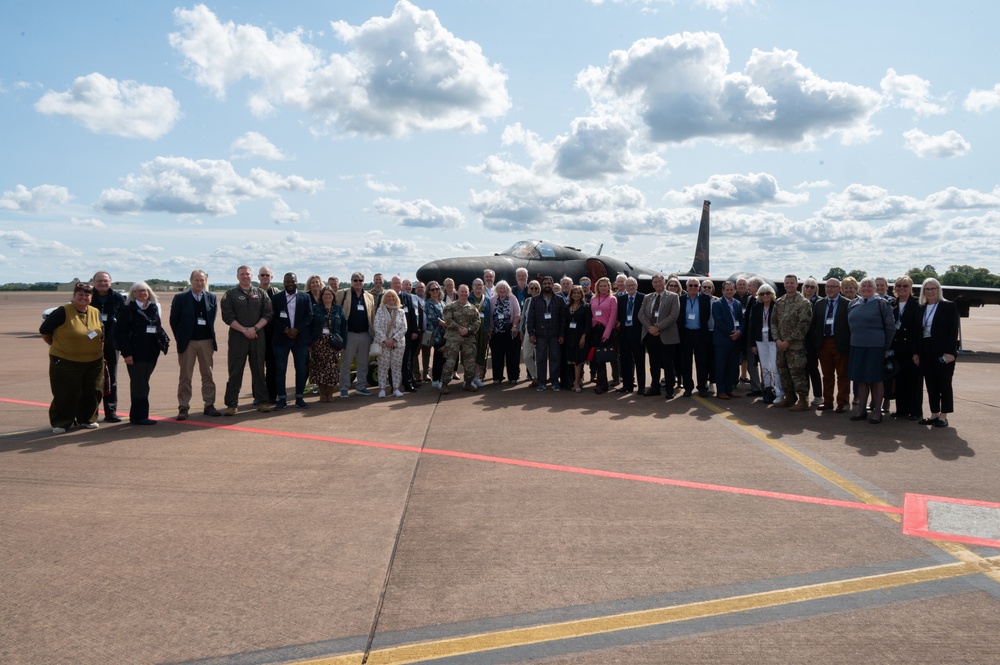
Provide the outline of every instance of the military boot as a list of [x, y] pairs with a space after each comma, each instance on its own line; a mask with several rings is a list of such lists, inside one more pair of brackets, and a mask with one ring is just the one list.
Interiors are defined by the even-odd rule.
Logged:
[[783, 400], [779, 402], [775, 402], [773, 406], [782, 408], [786, 408], [790, 407], [796, 403], [796, 396], [792, 393], [790, 393], [785, 396]]
[[806, 411], [811, 409], [809, 402], [808, 395], [804, 394], [798, 396], [798, 400], [789, 409], [789, 411]]

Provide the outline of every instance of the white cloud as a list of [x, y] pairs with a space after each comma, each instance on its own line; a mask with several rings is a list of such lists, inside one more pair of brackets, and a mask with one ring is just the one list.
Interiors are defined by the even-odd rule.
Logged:
[[92, 132], [132, 138], [158, 139], [170, 131], [180, 117], [180, 105], [169, 88], [142, 85], [134, 81], [116, 81], [96, 72], [76, 79], [68, 91], [61, 93], [50, 91], [44, 94], [34, 106], [42, 114], [67, 116], [79, 122]]
[[164, 248], [147, 244], [137, 246], [137, 251], [145, 253], [160, 253], [164, 251]]
[[440, 208], [423, 199], [403, 202], [399, 200], [386, 198], [378, 198], [372, 204], [378, 213], [391, 218], [399, 225], [403, 226], [442, 229], [457, 229], [464, 225], [464, 217], [458, 209], [446, 206]]
[[368, 188], [374, 191], [382, 193], [391, 192], [396, 192], [401, 191], [399, 187], [390, 183], [383, 183], [374, 179], [371, 175], [367, 175], [365, 184]]
[[929, 82], [915, 75], [899, 75], [891, 67], [881, 82], [881, 88], [887, 101], [896, 103], [903, 108], [912, 110], [919, 116], [939, 115], [947, 112], [947, 107], [932, 101]]
[[71, 224], [75, 226], [88, 228], [101, 229], [107, 228], [105, 224], [102, 220], [95, 218], [80, 219], [75, 217], [71, 218]]
[[962, 156], [968, 153], [971, 149], [971, 145], [957, 132], [950, 130], [940, 135], [934, 136], [929, 135], [915, 128], [904, 132], [903, 136], [905, 140], [904, 147], [921, 157], [931, 157], [946, 158]]
[[10, 247], [17, 250], [22, 256], [43, 258], [54, 257], [75, 257], [84, 256], [82, 251], [66, 245], [61, 242], [53, 240], [40, 240], [24, 231], [0, 231], [0, 241], [6, 242]]
[[309, 217], [308, 211], [297, 212], [292, 210], [290, 206], [282, 199], [278, 199], [272, 204], [271, 213], [271, 218], [276, 224], [289, 223], [298, 221]]
[[289, 158], [268, 140], [265, 136], [257, 132], [250, 131], [233, 141], [230, 147], [232, 159], [239, 159], [260, 158], [275, 161], [284, 161]]
[[72, 197], [66, 187], [50, 185], [41, 185], [30, 189], [18, 183], [13, 191], [5, 191], [0, 199], [0, 209], [15, 210], [27, 212], [38, 212], [52, 205], [59, 205], [67, 203]]
[[973, 89], [967, 96], [962, 107], [971, 112], [980, 113], [985, 113], [1000, 107], [1000, 82], [990, 90], [985, 90]]
[[706, 183], [685, 187], [679, 191], [670, 191], [664, 197], [681, 205], [693, 206], [704, 200], [710, 200], [716, 208], [731, 206], [785, 205], [792, 206], [806, 203], [809, 199], [809, 193], [795, 194], [781, 189], [773, 176], [765, 173], [753, 173], [749, 174], [712, 175]]
[[246, 77], [260, 81], [260, 86], [252, 95], [248, 103], [253, 113], [264, 116], [283, 104], [312, 114], [320, 127], [348, 133], [399, 136], [426, 130], [484, 131], [483, 119], [501, 116], [512, 106], [506, 88], [506, 76], [497, 65], [491, 65], [476, 42], [461, 40], [443, 27], [434, 12], [422, 10], [406, 0], [399, 0], [389, 18], [375, 17], [356, 27], [339, 20], [331, 25], [336, 36], [353, 49], [347, 55], [333, 54], [326, 58], [317, 47], [304, 43], [302, 29], [289, 33], [275, 31], [272, 39], [261, 27], [223, 23], [204, 5], [174, 11], [182, 32], [170, 34], [170, 44], [184, 55], [193, 78], [222, 97], [230, 85]]
[[620, 118], [606, 116], [578, 118], [572, 122], [570, 135], [558, 137], [553, 143], [554, 157], [554, 170], [562, 177], [575, 180], [592, 179], [602, 179], [608, 176], [620, 176], [638, 173], [654, 173], [662, 168], [664, 162], [659, 156], [651, 152], [637, 157], [630, 148], [639, 138], [633, 128]]
[[797, 148], [810, 148], [817, 138], [839, 133], [844, 143], [866, 139], [875, 133], [869, 118], [880, 107], [881, 95], [873, 90], [841, 82], [827, 81], [798, 62], [798, 52], [775, 49], [767, 52], [754, 49], [742, 73], [729, 73], [729, 53], [718, 33], [680, 33], [660, 39], [640, 39], [627, 50], [612, 51], [606, 68], [591, 67], [578, 74], [577, 85], [590, 94], [595, 106], [624, 117], [634, 113], [647, 129], [653, 142], [677, 143], [702, 138], [731, 141], [747, 146]]
[[[756, 0], [692, 0], [692, 4], [716, 10], [722, 13], [726, 13], [731, 9], [738, 7], [752, 6], [756, 5]], [[677, 0], [588, 0], [595, 5], [602, 5], [606, 1], [616, 4], [626, 4], [630, 5], [637, 4], [641, 5], [645, 8], [649, 9], [654, 7], [658, 4], [675, 4]]]
[[110, 189], [103, 191], [96, 207], [106, 212], [119, 214], [141, 210], [185, 214], [207, 214], [221, 216], [235, 214], [241, 201], [276, 197], [278, 190], [313, 193], [323, 188], [322, 180], [308, 180], [299, 176], [284, 176], [257, 168], [251, 169], [249, 177], [239, 176], [227, 160], [196, 160], [180, 157], [158, 157], [142, 165], [142, 173], [129, 175], [123, 180], [124, 189]]
[[818, 181], [805, 181], [799, 184], [795, 187], [799, 189], [828, 188], [833, 186], [832, 182], [828, 180], [820, 180]]
[[364, 253], [371, 255], [382, 257], [394, 257], [411, 255], [415, 253], [417, 248], [415, 242], [400, 240], [385, 240], [370, 241], [365, 244]]

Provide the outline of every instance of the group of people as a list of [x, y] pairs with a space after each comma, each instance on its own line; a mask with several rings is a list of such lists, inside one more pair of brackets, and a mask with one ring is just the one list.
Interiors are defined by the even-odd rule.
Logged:
[[[117, 373], [119, 356], [126, 364], [130, 380], [130, 423], [155, 425], [149, 413], [149, 383], [160, 354], [167, 354], [173, 335], [179, 364], [178, 421], [189, 417], [194, 369], [198, 364], [204, 416], [236, 415], [246, 366], [250, 367], [253, 405], [259, 412], [309, 406], [305, 398], [311, 388], [322, 403], [347, 398], [353, 380], [355, 394], [369, 397], [377, 387], [379, 397], [400, 397], [425, 383], [447, 395], [451, 383], [461, 379], [464, 390], [475, 391], [485, 386], [487, 357], [492, 357], [492, 383], [519, 383], [523, 365], [532, 389], [581, 392], [588, 373], [596, 392], [638, 393], [645, 396], [712, 395], [723, 401], [736, 398], [740, 383], [750, 384], [748, 395], [790, 410], [826, 409], [877, 425], [895, 399], [894, 416], [944, 428], [953, 409], [952, 379], [958, 344], [958, 309], [942, 297], [938, 281], [926, 280], [917, 299], [910, 277], [896, 279], [892, 296], [884, 278], [827, 280], [823, 297], [815, 280], [786, 275], [781, 296], [760, 277], [725, 282], [718, 298], [711, 279], [654, 274], [651, 293], [640, 293], [634, 277], [589, 279], [545, 276], [529, 281], [526, 269], [518, 269], [513, 286], [486, 269], [483, 279], [456, 286], [452, 279], [424, 284], [392, 277], [387, 288], [382, 274], [373, 275], [372, 288], [365, 290], [365, 276], [357, 271], [343, 290], [335, 277], [310, 276], [300, 292], [296, 273], [285, 273], [279, 290], [268, 267], [259, 268], [257, 285], [248, 265], [237, 269], [238, 284], [219, 297], [207, 290], [208, 275], [199, 269], [191, 272], [189, 289], [175, 295], [165, 323], [155, 294], [145, 282], [135, 282], [125, 296], [111, 289], [111, 275], [98, 271], [91, 283], [76, 283], [71, 303], [52, 311], [39, 330], [50, 347], [51, 427], [58, 434], [73, 426], [96, 428], [102, 399], [106, 422], [118, 422]], [[212, 357], [218, 349], [215, 327], [220, 311], [228, 332], [228, 374], [222, 410], [217, 409]], [[286, 390], [289, 356], [294, 370], [294, 393]], [[929, 415], [923, 413], [923, 385], [927, 391]]]

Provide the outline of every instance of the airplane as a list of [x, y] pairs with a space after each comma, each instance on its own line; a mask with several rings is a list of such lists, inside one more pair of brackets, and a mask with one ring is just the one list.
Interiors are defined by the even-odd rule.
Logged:
[[577, 282], [582, 276], [589, 276], [593, 283], [602, 277], [608, 277], [613, 281], [618, 274], [649, 280], [657, 271], [633, 265], [629, 262], [600, 254], [603, 244], [596, 255], [587, 254], [576, 248], [564, 246], [542, 240], [521, 240], [503, 252], [488, 256], [449, 258], [432, 261], [418, 268], [416, 273], [417, 279], [423, 282], [435, 281], [442, 282], [446, 278], [452, 278], [456, 284], [471, 284], [476, 278], [482, 278], [484, 270], [490, 269], [494, 271], [497, 282], [505, 280], [512, 285], [516, 284], [516, 270], [523, 267], [527, 270], [529, 280], [550, 276], [557, 282], [565, 274]]
[[[640, 291], [651, 291], [651, 276], [668, 272], [636, 266], [629, 262], [606, 256], [587, 254], [573, 247], [566, 247], [542, 240], [524, 240], [516, 243], [506, 251], [490, 256], [448, 258], [430, 262], [417, 269], [417, 279], [426, 283], [432, 280], [441, 282], [448, 277], [454, 279], [456, 284], [471, 284], [474, 279], [481, 278], [485, 269], [493, 269], [497, 281], [504, 280], [511, 284], [516, 284], [515, 271], [522, 266], [528, 270], [529, 280], [548, 275], [557, 281], [566, 274], [576, 282], [583, 276], [590, 276], [592, 283], [605, 276], [613, 280], [619, 274], [634, 277], [639, 281]], [[704, 200], [698, 237], [691, 269], [685, 272], [670, 273], [678, 276], [712, 280], [718, 291], [725, 282], [758, 277], [773, 287], [779, 296], [784, 294], [783, 278], [773, 280], [752, 272], [741, 271], [733, 274], [724, 280], [710, 277], [710, 201]], [[972, 307], [981, 307], [987, 304], [1000, 304], [1000, 289], [943, 285], [943, 294], [958, 305], [960, 317], [968, 318]], [[825, 292], [823, 280], [818, 280], [820, 296]], [[913, 293], [919, 297], [920, 285], [914, 284]]]

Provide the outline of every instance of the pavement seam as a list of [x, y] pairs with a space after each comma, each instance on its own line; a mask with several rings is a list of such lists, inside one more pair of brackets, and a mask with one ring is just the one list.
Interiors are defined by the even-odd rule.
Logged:
[[386, 574], [378, 598], [371, 627], [360, 664], [365, 665], [368, 661], [377, 632], [382, 610], [392, 574], [395, 559], [400, 542], [412, 494], [422, 458], [422, 454], [427, 444], [430, 427], [437, 409], [440, 404], [440, 396], [439, 394], [426, 424], [411, 476], [406, 492], [400, 517], [386, 569]]

